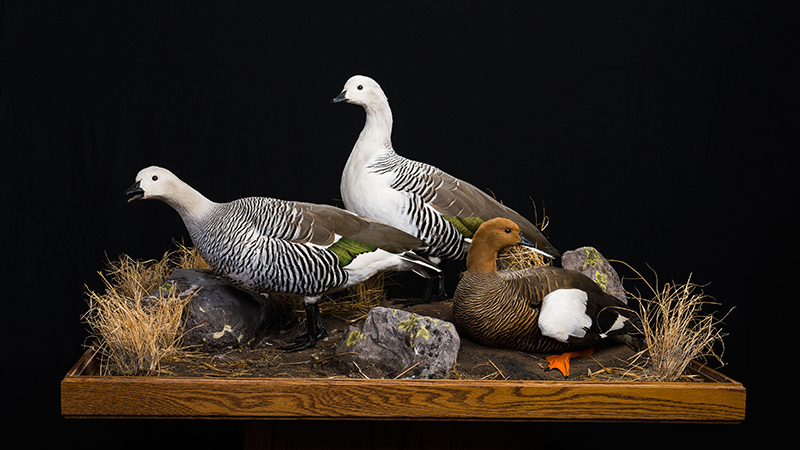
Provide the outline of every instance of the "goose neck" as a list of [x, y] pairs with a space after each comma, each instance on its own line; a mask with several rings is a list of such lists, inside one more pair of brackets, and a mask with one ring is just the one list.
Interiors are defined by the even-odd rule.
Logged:
[[366, 122], [361, 134], [362, 140], [367, 140], [381, 144], [388, 144], [387, 147], [391, 147], [391, 136], [393, 121], [391, 110], [388, 104], [383, 103], [377, 104], [368, 104], [364, 106], [366, 113]]
[[179, 214], [188, 228], [201, 221], [208, 214], [215, 203], [208, 199], [199, 192], [187, 184], [180, 182], [175, 191], [170, 197], [164, 199], [164, 201], [174, 208]]
[[493, 274], [497, 273], [497, 262], [498, 250], [482, 243], [473, 241], [468, 252], [467, 259], [467, 269], [469, 272]]

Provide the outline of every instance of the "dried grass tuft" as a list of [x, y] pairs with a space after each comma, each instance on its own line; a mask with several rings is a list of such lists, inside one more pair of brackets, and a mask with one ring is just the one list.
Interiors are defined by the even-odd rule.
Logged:
[[[385, 283], [387, 278], [384, 273], [379, 273], [360, 284], [349, 288], [340, 294], [336, 294], [323, 297], [320, 302], [320, 313], [324, 315], [330, 315], [350, 323], [358, 322], [365, 319], [372, 308], [380, 305], [386, 296]], [[297, 313], [304, 317], [302, 309], [298, 309]]]
[[540, 254], [524, 246], [512, 246], [501, 250], [498, 254], [497, 260], [498, 270], [510, 270], [551, 265], [552, 261]]
[[191, 298], [182, 298], [172, 291], [166, 298], [152, 298], [147, 295], [153, 285], [153, 280], [162, 269], [160, 262], [153, 264], [137, 263], [127, 257], [114, 266], [115, 271], [110, 273], [111, 280], [101, 274], [106, 288], [103, 294], [87, 290], [89, 310], [84, 314], [83, 319], [91, 328], [93, 333], [101, 337], [101, 374], [128, 375], [146, 375], [155, 371], [164, 357], [179, 349], [182, 310]]
[[707, 299], [711, 298], [703, 294], [699, 286], [691, 282], [691, 277], [683, 284], [673, 284], [666, 283], [651, 301], [641, 301], [641, 313], [645, 337], [649, 351], [649, 362], [644, 368], [644, 376], [661, 381], [674, 381], [684, 375], [686, 368], [692, 360], [708, 361], [712, 359], [723, 365], [721, 355], [715, 352], [715, 343], [724, 344], [722, 338], [726, 335], [719, 326], [724, 318], [718, 320], [713, 314], [705, 315], [701, 314], [702, 306], [710, 304], [718, 304]]
[[[628, 294], [639, 302], [641, 319], [645, 344], [645, 349], [635, 355], [627, 368], [604, 368], [598, 373], [590, 374], [594, 378], [613, 377], [617, 379], [658, 382], [667, 381], [685, 381], [696, 378], [685, 371], [690, 363], [695, 360], [705, 363], [715, 359], [723, 367], [722, 355], [724, 348], [723, 338], [727, 335], [720, 328], [727, 314], [721, 318], [715, 318], [714, 313], [704, 314], [702, 310], [709, 305], [720, 305], [702, 292], [702, 286], [691, 282], [691, 275], [685, 283], [666, 283], [659, 287], [657, 278], [653, 285], [637, 273], [641, 280], [645, 282], [653, 297], [648, 299], [636, 294]], [[722, 347], [721, 351], [717, 354], [717, 346]]]
[[386, 296], [385, 284], [386, 276], [384, 273], [379, 273], [362, 283], [347, 289], [344, 294], [331, 302], [327, 302], [321, 306], [321, 314], [329, 314], [351, 323], [365, 319], [372, 308], [380, 305]]
[[[385, 284], [388, 277], [383, 273], [379, 273], [360, 284], [349, 288], [343, 292], [324, 296], [319, 301], [320, 314], [333, 316], [349, 323], [355, 323], [365, 319], [372, 308], [380, 305], [386, 296]], [[303, 296], [299, 295], [278, 293], [269, 295], [278, 305], [283, 317], [288, 317], [290, 321], [305, 320], [305, 311], [303, 305]]]
[[150, 297], [149, 293], [162, 283], [172, 271], [182, 268], [208, 268], [206, 264], [194, 249], [179, 244], [175, 252], [167, 252], [160, 260], [136, 261], [126, 255], [121, 256], [117, 261], [109, 262], [106, 274], [100, 273], [105, 286], [104, 292], [100, 293], [87, 289], [88, 310], [81, 318], [90, 328], [93, 334], [100, 337], [101, 374], [126, 375], [146, 375], [157, 371], [161, 362], [167, 357], [187, 352], [181, 345], [182, 325], [182, 311], [192, 296], [182, 297], [171, 289], [166, 297]]
[[[92, 333], [100, 338], [101, 373], [105, 375], [146, 375], [161, 372], [160, 364], [166, 360], [195, 359], [193, 354], [181, 344], [182, 328], [182, 311], [192, 297], [181, 298], [173, 289], [166, 298], [153, 298], [149, 296], [173, 271], [180, 269], [209, 269], [208, 265], [194, 248], [175, 242], [177, 250], [167, 253], [159, 260], [138, 261], [124, 255], [109, 263], [105, 272], [100, 274], [105, 286], [104, 293], [87, 290], [89, 310], [81, 318], [90, 328]], [[333, 301], [321, 301], [321, 313], [335, 316], [350, 322], [356, 322], [365, 318], [371, 308], [378, 305], [385, 297], [385, 274], [379, 274], [363, 283], [349, 289]], [[302, 307], [302, 296], [287, 294], [270, 294], [277, 307], [279, 316], [294, 319], [305, 317]]]
[[210, 269], [210, 267], [197, 250], [196, 248], [187, 246], [181, 243], [175, 242], [177, 249], [176, 251], [171, 253], [170, 257], [172, 261], [172, 270], [184, 268], [185, 269]]

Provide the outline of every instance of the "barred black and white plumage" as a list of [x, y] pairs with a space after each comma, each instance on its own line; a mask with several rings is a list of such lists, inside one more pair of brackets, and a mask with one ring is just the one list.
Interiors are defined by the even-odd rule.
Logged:
[[190, 228], [189, 233], [195, 245], [209, 265], [229, 280], [247, 289], [260, 292], [277, 292], [306, 295], [310, 292], [328, 292], [344, 286], [348, 279], [348, 274], [338, 263], [336, 255], [322, 247], [311, 246], [293, 242], [299, 229], [294, 224], [292, 217], [296, 207], [293, 203], [264, 198], [248, 198], [220, 204], [198, 226]]
[[297, 349], [313, 345], [325, 332], [318, 320], [317, 300], [322, 295], [338, 291], [360, 283], [380, 272], [410, 270], [428, 278], [439, 271], [435, 265], [416, 254], [414, 250], [425, 251], [425, 245], [420, 239], [395, 228], [332, 206], [288, 201], [264, 197], [249, 197], [226, 203], [213, 203], [167, 170], [159, 167], [149, 167], [139, 172], [134, 185], [127, 192], [132, 199], [159, 199], [173, 207], [181, 216], [196, 248], [212, 269], [228, 280], [248, 290], [263, 293], [291, 293], [305, 296], [310, 338], [305, 336]]
[[498, 218], [483, 223], [475, 234], [467, 259], [467, 271], [461, 275], [453, 300], [453, 312], [457, 328], [469, 338], [486, 346], [515, 349], [529, 352], [552, 353], [593, 347], [605, 339], [617, 336], [637, 335], [640, 329], [638, 316], [616, 297], [603, 291], [594, 281], [579, 272], [548, 266], [498, 271], [496, 265], [497, 253], [505, 247], [521, 244], [530, 245], [512, 220]]
[[[553, 258], [561, 255], [534, 224], [474, 186], [456, 178], [433, 166], [402, 157], [393, 150], [391, 141], [392, 115], [387, 98], [378, 84], [368, 77], [354, 76], [345, 84], [344, 91], [332, 101], [337, 102], [343, 101], [363, 106], [366, 112], [366, 123], [351, 153], [343, 172], [340, 187], [345, 208], [362, 216], [371, 217], [401, 229], [420, 238], [429, 245], [429, 255], [437, 261], [463, 258], [466, 254], [472, 234], [479, 223], [497, 217], [506, 217], [518, 223], [528, 238], [536, 244], [535, 250]], [[438, 293], [432, 294], [436, 298], [444, 298], [442, 279], [439, 279]], [[463, 221], [470, 226], [457, 226]]]

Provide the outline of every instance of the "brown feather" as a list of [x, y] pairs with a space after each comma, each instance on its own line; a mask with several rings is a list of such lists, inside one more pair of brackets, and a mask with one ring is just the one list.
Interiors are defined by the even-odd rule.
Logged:
[[317, 245], [329, 245], [333, 243], [336, 234], [391, 252], [395, 253], [422, 248], [426, 245], [418, 238], [393, 227], [374, 220], [359, 216], [332, 206], [303, 203], [298, 203], [297, 207], [301, 207], [302, 215], [295, 218], [293, 222], [300, 230], [299, 240], [308, 241]]
[[[593, 346], [601, 339], [597, 323], [599, 312], [608, 307], [627, 309], [625, 304], [615, 297], [606, 293], [592, 280], [581, 273], [557, 267], [545, 266], [499, 271], [496, 266], [497, 253], [500, 249], [520, 243], [519, 229], [514, 222], [504, 219], [495, 219], [485, 222], [476, 233], [467, 257], [467, 271], [462, 274], [453, 299], [453, 311], [456, 324], [460, 331], [477, 342], [492, 347], [509, 348], [532, 352], [558, 352]], [[557, 289], [582, 289], [588, 296], [586, 313], [592, 320], [592, 329], [588, 331], [586, 339], [567, 343], [543, 336], [538, 326], [541, 304], [545, 296]], [[631, 317], [632, 313], [625, 312], [626, 316]]]
[[435, 171], [427, 176], [432, 179], [431, 185], [437, 186], [435, 195], [430, 202], [431, 206], [444, 216], [453, 217], [479, 217], [485, 221], [498, 217], [508, 218], [518, 224], [523, 235], [543, 250], [554, 253], [554, 257], [559, 254], [549, 242], [540, 229], [520, 214], [499, 202], [472, 184], [462, 181], [440, 170]]
[[556, 352], [579, 348], [576, 344], [564, 343], [542, 335], [538, 323], [541, 299], [560, 284], [555, 280], [547, 280], [543, 283], [534, 282], [538, 277], [534, 276], [532, 280], [524, 276], [528, 270], [517, 270], [512, 274], [507, 272], [497, 273], [463, 272], [454, 296], [453, 310], [456, 323], [460, 331], [473, 340], [486, 346], [502, 348], [509, 348], [531, 352]]

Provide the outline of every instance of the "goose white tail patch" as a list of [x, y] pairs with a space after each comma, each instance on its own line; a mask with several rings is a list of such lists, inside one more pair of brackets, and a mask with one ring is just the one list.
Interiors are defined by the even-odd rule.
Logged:
[[621, 315], [618, 315], [615, 321], [610, 328], [603, 333], [601, 333], [601, 338], [606, 338], [608, 333], [619, 330], [625, 327], [629, 319]]
[[588, 297], [587, 293], [579, 289], [559, 289], [550, 293], [543, 298], [538, 324], [543, 335], [564, 342], [568, 342], [569, 337], [581, 338], [585, 336], [592, 323], [591, 319], [586, 313], [586, 308]]

